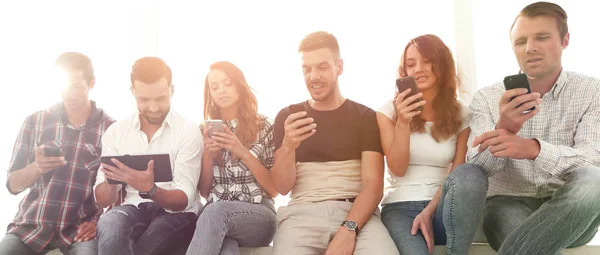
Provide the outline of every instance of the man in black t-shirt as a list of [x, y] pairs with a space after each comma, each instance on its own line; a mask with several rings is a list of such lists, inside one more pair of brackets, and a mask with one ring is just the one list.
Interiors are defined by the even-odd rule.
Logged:
[[342, 73], [343, 65], [336, 37], [326, 32], [314, 32], [305, 37], [298, 48], [302, 58], [302, 67], [307, 87], [312, 99], [282, 109], [276, 117], [274, 128], [274, 137], [276, 145], [276, 154], [272, 174], [278, 191], [282, 194], [292, 193], [289, 205], [278, 208], [278, 231], [274, 240], [274, 254], [322, 254], [327, 251], [332, 254], [399, 254], [387, 230], [380, 221], [378, 205], [383, 194], [384, 161], [377, 122], [375, 113], [372, 109], [343, 97], [338, 86], [338, 76]]

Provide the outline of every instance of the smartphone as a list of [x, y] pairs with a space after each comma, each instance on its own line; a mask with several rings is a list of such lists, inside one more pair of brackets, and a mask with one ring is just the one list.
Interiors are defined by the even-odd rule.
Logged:
[[[506, 76], [503, 81], [505, 88], [507, 91], [513, 89], [519, 88], [523, 88], [527, 89], [527, 94], [531, 93], [531, 90], [529, 82], [526, 74], [524, 73], [520, 73], [515, 75]], [[527, 111], [531, 111], [535, 109], [535, 106], [529, 109]], [[512, 97], [510, 100], [512, 101], [515, 97]], [[519, 108], [522, 104], [518, 106]]]
[[206, 128], [210, 127], [212, 128], [208, 129], [208, 136], [212, 138], [213, 132], [224, 132], [222, 120], [205, 120]]
[[[408, 95], [406, 95], [405, 99], [414, 95], [418, 94], [419, 92], [415, 78], [412, 76], [405, 76], [407, 77], [398, 78], [396, 81], [396, 85], [399, 93], [400, 92], [401, 93], [410, 88], [411, 90]], [[411, 103], [417, 103], [423, 100], [420, 98], [416, 100]], [[422, 106], [418, 106], [415, 110], [420, 111], [422, 110]]]
[[[292, 114], [304, 111], [307, 112], [307, 111], [306, 107], [304, 103], [299, 103], [301, 104], [293, 104], [289, 106], [288, 105], [289, 113]], [[302, 118], [296, 119], [298, 120], [308, 118], [308, 114]], [[308, 125], [304, 125], [297, 128], [302, 128]], [[305, 133], [309, 133], [311, 131], [309, 131]]]
[[49, 146], [45, 146], [44, 149], [44, 156], [47, 157], [60, 157], [61, 155], [61, 149], [57, 147]]
[[292, 114], [297, 113], [302, 111], [306, 111], [306, 107], [305, 107], [304, 103], [300, 103], [302, 104], [293, 104], [289, 106], [289, 110], [290, 114]]

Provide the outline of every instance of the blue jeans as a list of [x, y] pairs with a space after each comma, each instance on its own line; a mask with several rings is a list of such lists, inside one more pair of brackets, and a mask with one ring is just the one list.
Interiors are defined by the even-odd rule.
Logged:
[[486, 201], [483, 229], [491, 246], [501, 254], [519, 255], [524, 254], [546, 254], [550, 255], [559, 254], [565, 248], [581, 246], [589, 242], [594, 236], [600, 224], [600, 167], [583, 167], [575, 170], [567, 176], [565, 183], [562, 187], [558, 188], [551, 197], [543, 198], [516, 197], [498, 196], [491, 197]]
[[[455, 168], [446, 179], [442, 187], [442, 194], [433, 221], [434, 240], [436, 245], [446, 245], [446, 254], [467, 254], [477, 229], [481, 222], [488, 187], [487, 176], [483, 170], [468, 164], [463, 164]], [[420, 231], [415, 237], [411, 233], [412, 225], [415, 217], [426, 207], [429, 201], [415, 201], [413, 202], [401, 202], [384, 205], [382, 211], [382, 220], [401, 254], [429, 254], [425, 240]]]
[[101, 216], [97, 226], [98, 254], [115, 255], [143, 255], [148, 255], [169, 254], [185, 252], [194, 232], [196, 216], [193, 212], [168, 213], [157, 204], [153, 202], [149, 203], [143, 203], [139, 205], [139, 209], [132, 205], [124, 205], [118, 206], [110, 210]]
[[232, 255], [239, 255], [240, 251], [239, 247], [258, 247], [267, 246], [271, 243], [276, 231], [276, 213], [266, 205], [232, 201], [219, 201], [207, 205], [197, 220], [196, 231], [187, 251], [187, 255], [199, 254]]
[[[23, 242], [16, 236], [12, 234], [6, 234], [0, 243], [0, 255], [32, 255], [45, 254], [54, 248], [48, 247], [40, 253], [37, 253], [28, 246]], [[68, 247], [68, 249], [61, 249], [61, 252], [65, 255], [93, 255], [97, 254], [97, 240], [92, 240], [84, 242], [75, 242]]]

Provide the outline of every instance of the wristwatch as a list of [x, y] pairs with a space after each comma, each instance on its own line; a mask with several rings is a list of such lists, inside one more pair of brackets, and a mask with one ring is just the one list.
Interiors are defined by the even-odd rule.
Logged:
[[157, 188], [156, 184], [153, 184], [153, 187], [149, 190], [151, 191], [145, 192], [141, 192], [140, 190], [139, 195], [140, 197], [146, 199], [151, 199], [151, 198], [156, 192]]
[[348, 221], [343, 221], [341, 225], [342, 226], [346, 227], [348, 230], [353, 231], [358, 235], [358, 231], [359, 231], [357, 223], [351, 220], [346, 220]]

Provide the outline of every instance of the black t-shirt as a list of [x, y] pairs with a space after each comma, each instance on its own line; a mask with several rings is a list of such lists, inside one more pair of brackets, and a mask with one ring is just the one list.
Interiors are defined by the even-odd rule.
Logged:
[[[317, 126], [315, 134], [302, 142], [296, 151], [296, 161], [301, 162], [318, 162], [341, 161], [356, 159], [361, 159], [361, 155], [363, 151], [371, 151], [383, 153], [380, 138], [379, 128], [377, 123], [375, 111], [363, 105], [347, 99], [339, 108], [329, 111], [319, 111], [311, 108], [307, 101], [300, 103], [304, 105], [307, 110], [307, 116], [312, 117]], [[284, 123], [290, 113], [288, 106], [279, 112], [275, 120], [274, 129], [275, 150], [279, 149], [282, 145], [283, 139], [285, 135]]]

